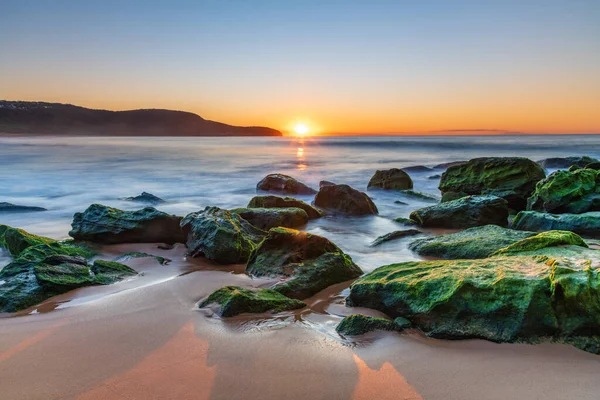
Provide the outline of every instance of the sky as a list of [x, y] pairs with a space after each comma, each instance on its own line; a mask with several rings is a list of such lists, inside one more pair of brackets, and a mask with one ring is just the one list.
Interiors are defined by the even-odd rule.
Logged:
[[224, 1], [112, 1], [2, 1], [0, 8], [0, 99], [59, 102], [106, 109], [168, 108], [189, 111], [210, 119], [237, 125], [260, 125], [288, 131], [299, 122], [309, 127], [312, 133], [448, 133], [481, 130], [533, 133], [600, 133], [600, 0], [409, 1], [286, 1]]

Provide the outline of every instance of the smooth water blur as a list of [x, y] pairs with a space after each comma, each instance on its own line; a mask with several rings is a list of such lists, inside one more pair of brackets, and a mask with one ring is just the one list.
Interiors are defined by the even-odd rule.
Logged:
[[[566, 136], [408, 137], [252, 138], [125, 138], [69, 137], [0, 137], [0, 202], [46, 207], [48, 212], [12, 214], [0, 214], [0, 223], [22, 228], [31, 232], [57, 238], [67, 238], [73, 214], [93, 203], [100, 203], [128, 210], [142, 208], [140, 204], [118, 199], [148, 191], [170, 202], [157, 208], [167, 212], [181, 215], [213, 205], [225, 208], [244, 207], [256, 193], [256, 183], [268, 173], [278, 172], [288, 174], [318, 189], [319, 180], [345, 183], [364, 191], [374, 170], [417, 165], [433, 166], [440, 163], [486, 156], [524, 156], [535, 160], [556, 156], [587, 155], [600, 158], [600, 136]], [[391, 220], [396, 217], [406, 217], [414, 209], [431, 204], [430, 202], [406, 198], [394, 193], [376, 191], [370, 193], [380, 211], [377, 217], [350, 218], [332, 217], [310, 222], [306, 230], [328, 237], [348, 253], [366, 270], [385, 264], [416, 258], [406, 249], [411, 238], [388, 243], [376, 248], [367, 247], [378, 236], [404, 227]], [[431, 175], [441, 174], [443, 170], [410, 173], [417, 191], [438, 195], [438, 179], [428, 179]], [[394, 200], [402, 200], [409, 205], [395, 205]], [[310, 202], [312, 196], [296, 196]], [[0, 263], [8, 258], [0, 253]]]

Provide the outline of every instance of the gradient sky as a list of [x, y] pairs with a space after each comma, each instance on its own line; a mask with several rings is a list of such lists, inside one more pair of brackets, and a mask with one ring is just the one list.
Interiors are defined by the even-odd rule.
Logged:
[[241, 125], [264, 125], [284, 130], [301, 120], [318, 132], [380, 133], [478, 129], [492, 129], [537, 133], [600, 133], [600, 0], [479, 1], [285, 1], [63, 1], [3, 1], [0, 10], [0, 99], [56, 101], [106, 109], [169, 108], [195, 112], [206, 118]]

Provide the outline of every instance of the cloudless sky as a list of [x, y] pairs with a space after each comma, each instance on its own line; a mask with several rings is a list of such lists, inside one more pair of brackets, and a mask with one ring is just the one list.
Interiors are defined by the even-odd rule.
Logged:
[[264, 125], [284, 130], [301, 120], [318, 132], [380, 133], [483, 129], [544, 133], [600, 132], [600, 0], [480, 1], [282, 1], [60, 1], [0, 0], [0, 99], [63, 102], [106, 109], [166, 108], [190, 111], [209, 119], [240, 125]]

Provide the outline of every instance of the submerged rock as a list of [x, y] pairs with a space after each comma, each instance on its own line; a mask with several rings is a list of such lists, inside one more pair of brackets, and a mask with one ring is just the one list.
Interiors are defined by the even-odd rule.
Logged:
[[377, 208], [373, 202], [366, 194], [355, 189], [347, 185], [332, 185], [322, 187], [315, 197], [314, 204], [319, 207], [348, 215], [358, 216], [363, 215], [371, 215], [378, 214]]
[[405, 196], [427, 201], [439, 202], [440, 198], [436, 196], [429, 194], [416, 191], [415, 191], [411, 189], [407, 190], [403, 190], [399, 193]]
[[571, 231], [581, 235], [593, 237], [600, 237], [600, 212], [590, 212], [579, 214], [552, 214], [533, 211], [522, 211], [517, 214], [512, 223], [513, 228], [521, 230], [534, 231], [563, 230]]
[[219, 309], [217, 314], [222, 317], [232, 317], [244, 313], [258, 313], [273, 312], [273, 313], [298, 309], [306, 306], [305, 302], [295, 299], [291, 299], [274, 290], [267, 289], [251, 290], [235, 286], [226, 286], [214, 292], [206, 299], [199, 304], [200, 308], [208, 307], [212, 305], [217, 305]]
[[419, 230], [413, 229], [408, 229], [406, 230], [401, 230], [392, 232], [381, 236], [375, 239], [370, 245], [371, 247], [375, 247], [380, 245], [386, 242], [403, 238], [418, 235], [423, 233]]
[[600, 211], [600, 171], [589, 169], [579, 169], [575, 171], [557, 171], [551, 174], [546, 178], [538, 183], [534, 192], [528, 200], [527, 205], [527, 210], [542, 211], [553, 213], [573, 213], [578, 214], [590, 211]]
[[534, 232], [517, 231], [505, 228], [495, 225], [487, 225], [467, 229], [460, 232], [414, 240], [409, 246], [410, 249], [419, 255], [447, 259], [474, 259], [485, 258], [497, 251], [507, 247], [525, 238], [536, 235]]
[[394, 168], [387, 170], [377, 170], [368, 183], [368, 189], [400, 190], [413, 189], [413, 182], [409, 175], [401, 169]]
[[429, 172], [433, 171], [433, 168], [421, 165], [418, 165], [414, 166], [404, 167], [401, 169], [405, 172]]
[[395, 222], [410, 226], [413, 226], [418, 224], [414, 221], [408, 218], [400, 217], [393, 219], [394, 223]]
[[322, 216], [322, 212], [303, 201], [290, 197], [281, 197], [269, 195], [265, 196], [256, 196], [251, 199], [247, 207], [248, 208], [299, 208], [305, 211], [310, 219], [320, 218]]
[[507, 226], [508, 222], [508, 204], [506, 200], [495, 196], [468, 196], [459, 199], [419, 209], [410, 213], [410, 218], [420, 225], [426, 227], [454, 228], [455, 229], [466, 228], [491, 224], [502, 226]]
[[462, 193], [469, 195], [492, 195], [503, 198], [508, 201], [509, 208], [516, 210], [523, 210], [526, 206], [527, 199], [533, 191], [537, 182], [545, 177], [544, 169], [539, 165], [526, 158], [508, 157], [504, 158], [498, 157], [475, 158], [466, 163], [449, 167], [442, 175], [439, 187], [445, 201], [448, 192]]
[[600, 161], [592, 157], [584, 156], [572, 156], [568, 157], [556, 157], [544, 159], [536, 162], [543, 167], [552, 169], [557, 168], [561, 168], [566, 169], [572, 166], [576, 166], [582, 168], [589, 164], [593, 162], [597, 162]]
[[266, 276], [281, 277], [283, 280], [275, 285], [273, 289], [291, 298], [305, 299], [332, 285], [353, 279], [361, 275], [362, 271], [355, 263], [334, 244], [326, 238], [308, 233], [286, 228], [273, 228], [252, 254], [247, 264], [246, 271], [250, 275], [258, 277]]
[[428, 179], [433, 180], [437, 180], [441, 178], [441, 175], [437, 174], [433, 175], [432, 175], [427, 178]]
[[92, 204], [82, 213], [75, 213], [72, 225], [72, 230], [68, 233], [73, 239], [105, 244], [128, 243], [146, 243], [159, 242], [166, 243], [185, 242], [185, 235], [180, 226], [181, 217], [168, 214], [149, 207], [135, 211], [125, 211], [98, 204]]
[[309, 218], [307, 214], [303, 209], [297, 208], [238, 208], [230, 211], [241, 216], [244, 219], [256, 227], [263, 230], [268, 230], [274, 227], [284, 227], [295, 228], [307, 224]]
[[525, 238], [506, 247], [498, 250], [493, 253], [492, 256], [511, 255], [527, 252], [534, 252], [546, 248], [567, 245], [573, 245], [588, 248], [588, 246], [580, 236], [572, 232], [554, 230], [556, 231], [549, 231]]
[[402, 323], [407, 320], [400, 319], [401, 324], [396, 324], [394, 320], [387, 319], [368, 316], [361, 314], [353, 314], [348, 316], [347, 316], [337, 325], [336, 330], [341, 336], [355, 336], [362, 335], [369, 332], [376, 331], [402, 331], [407, 327]]
[[26, 248], [40, 244], [56, 242], [53, 239], [32, 234], [21, 229], [15, 228], [5, 225], [0, 225], [0, 247], [5, 248], [11, 255], [15, 257], [21, 254]]
[[122, 200], [137, 202], [150, 204], [155, 205], [166, 203], [166, 201], [150, 193], [146, 192], [142, 192], [140, 195], [132, 197], [127, 197]]
[[408, 262], [381, 267], [355, 281], [352, 285], [347, 301], [349, 306], [369, 307], [383, 312], [392, 317], [404, 317], [411, 321], [413, 325], [432, 337], [452, 339], [482, 338], [497, 342], [536, 341], [545, 338], [568, 342], [579, 342], [579, 347], [590, 349], [589, 344], [599, 341], [597, 328], [600, 323], [600, 299], [598, 263], [592, 265], [589, 261], [560, 258], [521, 256], [513, 256], [473, 260], [448, 260]]
[[294, 178], [283, 174], [269, 174], [257, 184], [257, 190], [287, 194], [303, 194], [308, 195], [317, 193], [315, 192], [317, 191], [298, 181]]
[[220, 264], [228, 264], [245, 263], [256, 246], [263, 238], [266, 233], [252, 225], [237, 214], [215, 207], [208, 206], [202, 211], [187, 215], [181, 222], [181, 226], [188, 234], [187, 241], [188, 253], [193, 257], [203, 256]]
[[28, 206], [21, 205], [17, 205], [10, 203], [4, 202], [0, 202], [0, 213], [15, 213], [30, 212], [34, 212], [47, 211], [47, 209], [42, 207]]

